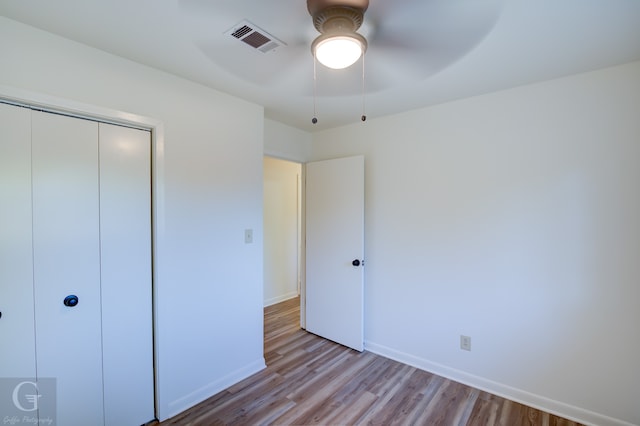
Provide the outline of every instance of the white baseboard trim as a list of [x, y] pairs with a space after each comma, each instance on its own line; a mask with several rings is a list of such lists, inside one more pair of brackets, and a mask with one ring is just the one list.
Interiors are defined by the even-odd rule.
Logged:
[[194, 406], [219, 392], [224, 390], [246, 378], [266, 368], [266, 364], [264, 358], [260, 358], [254, 362], [198, 389], [191, 393], [171, 402], [167, 405], [166, 410], [160, 410], [160, 415], [158, 420], [163, 421], [168, 419]]
[[455, 381], [528, 406], [587, 425], [600, 426], [637, 426], [622, 420], [614, 418], [554, 400], [519, 389], [459, 370], [381, 345], [365, 340], [365, 350], [382, 356]]
[[270, 306], [279, 303], [293, 298], [298, 297], [298, 295], [297, 291], [295, 291], [283, 295], [268, 299], [267, 298], [264, 302], [264, 307]]

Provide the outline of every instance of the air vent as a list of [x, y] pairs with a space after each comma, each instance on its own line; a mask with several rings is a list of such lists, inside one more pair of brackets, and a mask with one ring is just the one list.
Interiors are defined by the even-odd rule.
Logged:
[[260, 28], [245, 20], [237, 24], [225, 33], [243, 42], [249, 46], [263, 53], [271, 52], [282, 46], [285, 46], [286, 44]]

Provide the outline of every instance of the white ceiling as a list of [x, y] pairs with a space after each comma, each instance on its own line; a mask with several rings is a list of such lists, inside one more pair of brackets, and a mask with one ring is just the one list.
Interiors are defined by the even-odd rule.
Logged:
[[[365, 57], [365, 84], [364, 111], [372, 118], [525, 84], [615, 65], [640, 59], [640, 0], [371, 0], [361, 32], [369, 39], [369, 49]], [[310, 122], [314, 114], [313, 58], [308, 47], [316, 34], [304, 0], [63, 0], [47, 1], [25, 0], [1, 0], [1, 15], [177, 75], [265, 106], [267, 117], [304, 130], [315, 131], [359, 121], [363, 110], [361, 62], [346, 70], [329, 71], [317, 66], [316, 126]], [[242, 20], [247, 20], [284, 42], [286, 46], [269, 53], [262, 53], [224, 33]]]

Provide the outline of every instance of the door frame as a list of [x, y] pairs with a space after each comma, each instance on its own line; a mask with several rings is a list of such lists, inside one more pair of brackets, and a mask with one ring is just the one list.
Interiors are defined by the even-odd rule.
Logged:
[[101, 122], [150, 131], [151, 135], [151, 252], [152, 284], [152, 330], [153, 354], [155, 418], [159, 419], [158, 386], [158, 357], [156, 335], [158, 313], [157, 308], [157, 295], [159, 279], [158, 267], [163, 254], [159, 247], [164, 247], [165, 233], [165, 195], [164, 191], [165, 183], [165, 150], [164, 141], [165, 135], [163, 121], [153, 118], [79, 102], [4, 85], [0, 85], [0, 101], [19, 106], [37, 109], [48, 112]]

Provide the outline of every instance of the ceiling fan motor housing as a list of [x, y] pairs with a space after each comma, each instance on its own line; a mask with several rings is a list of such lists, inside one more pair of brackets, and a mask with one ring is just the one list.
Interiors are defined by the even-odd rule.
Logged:
[[341, 31], [354, 32], [363, 24], [363, 17], [369, 5], [369, 0], [307, 0], [307, 7], [309, 12], [312, 17], [315, 28], [321, 33], [333, 31]]
[[364, 13], [363, 9], [358, 9], [350, 7], [334, 6], [323, 10], [314, 15], [313, 16], [313, 22], [316, 29], [322, 34], [329, 33], [334, 33], [355, 32], [362, 25]]
[[326, 40], [336, 37], [344, 37], [350, 39], [358, 43], [363, 54], [367, 49], [367, 40], [360, 34], [356, 32], [361, 26], [364, 18], [364, 14], [367, 9], [369, 4], [369, 0], [307, 0], [307, 4], [308, 10], [311, 15], [314, 27], [322, 34], [314, 40], [311, 46], [312, 52], [315, 56], [316, 48]]

